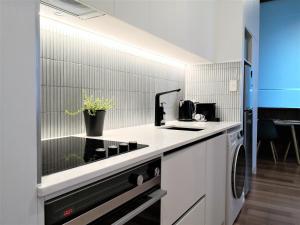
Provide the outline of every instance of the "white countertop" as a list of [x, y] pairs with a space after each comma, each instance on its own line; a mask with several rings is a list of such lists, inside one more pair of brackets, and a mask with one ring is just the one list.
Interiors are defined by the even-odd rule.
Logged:
[[[171, 121], [173, 122], [168, 122], [166, 126], [173, 125], [188, 127], [196, 127], [205, 129], [200, 131], [183, 131], [163, 129], [160, 127], [156, 127], [152, 124], [104, 131], [104, 135], [100, 137], [93, 137], [93, 138], [110, 140], [127, 142], [130, 141], [137, 141], [138, 143], [150, 145], [149, 146], [140, 150], [127, 153], [103, 160], [60, 172], [41, 177], [42, 179], [41, 184], [38, 185], [38, 196], [42, 197], [51, 195], [52, 196], [58, 195], [71, 188], [71, 189], [79, 187], [86, 184], [108, 176], [119, 171], [137, 164], [146, 160], [158, 157], [163, 153], [178, 147], [197, 141], [215, 134], [242, 125], [238, 122], [185, 122]], [[77, 135], [81, 137], [85, 135]]]

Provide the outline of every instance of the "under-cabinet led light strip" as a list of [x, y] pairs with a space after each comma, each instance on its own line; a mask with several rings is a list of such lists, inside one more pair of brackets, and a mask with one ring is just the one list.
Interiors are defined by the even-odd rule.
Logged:
[[121, 42], [121, 41], [106, 37], [106, 36], [98, 33], [87, 30], [81, 27], [77, 27], [74, 25], [67, 24], [61, 21], [55, 20], [51, 18], [45, 17], [42, 14], [40, 17], [40, 26], [44, 29], [48, 29], [53, 26], [65, 32], [74, 33], [84, 38], [98, 42], [107, 47], [111, 48], [140, 57], [150, 60], [158, 62], [164, 64], [177, 67], [183, 69], [185, 68], [186, 63], [151, 51], [134, 46], [130, 44]]

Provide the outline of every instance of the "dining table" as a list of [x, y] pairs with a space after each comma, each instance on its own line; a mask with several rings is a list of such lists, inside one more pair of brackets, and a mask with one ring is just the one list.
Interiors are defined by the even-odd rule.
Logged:
[[[272, 120], [274, 121], [275, 125], [280, 126], [286, 126], [290, 127], [291, 132], [294, 146], [295, 148], [295, 152], [298, 165], [300, 165], [299, 148], [299, 143], [297, 139], [297, 136], [295, 126], [300, 126], [300, 120], [291, 120], [277, 119]], [[291, 143], [289, 143], [289, 145], [285, 154], [285, 159], [286, 159], [290, 146]]]

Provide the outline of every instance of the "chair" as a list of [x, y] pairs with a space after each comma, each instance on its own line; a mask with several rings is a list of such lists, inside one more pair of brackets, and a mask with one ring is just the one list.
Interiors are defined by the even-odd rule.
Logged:
[[284, 157], [284, 161], [286, 161], [288, 155], [291, 145], [291, 140], [290, 142], [289, 140], [288, 145], [285, 152]]
[[259, 150], [259, 149], [261, 146], [262, 141], [266, 141], [270, 143], [271, 148], [274, 161], [275, 164], [277, 164], [278, 156], [277, 151], [275, 147], [274, 140], [278, 139], [278, 135], [275, 124], [274, 123], [272, 120], [258, 120], [258, 140], [259, 140], [257, 148], [257, 153]]

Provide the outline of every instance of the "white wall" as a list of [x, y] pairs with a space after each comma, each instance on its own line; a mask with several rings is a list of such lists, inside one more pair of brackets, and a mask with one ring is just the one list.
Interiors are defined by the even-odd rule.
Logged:
[[37, 176], [37, 143], [39, 136], [37, 131], [38, 105], [39, 94], [37, 90], [39, 79], [39, 56], [38, 16], [39, 0], [0, 0], [0, 29], [1, 39], [0, 43], [1, 55], [1, 72], [0, 101], [1, 105], [0, 130], [1, 143], [0, 172], [0, 184], [1, 188], [0, 195], [0, 225], [33, 225], [37, 224], [37, 196], [36, 192]]
[[260, 9], [260, 4], [259, 0], [243, 0], [244, 10], [243, 16], [244, 24], [247, 28], [250, 33], [257, 39], [259, 38], [259, 25], [260, 13], [259, 15]]

